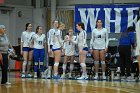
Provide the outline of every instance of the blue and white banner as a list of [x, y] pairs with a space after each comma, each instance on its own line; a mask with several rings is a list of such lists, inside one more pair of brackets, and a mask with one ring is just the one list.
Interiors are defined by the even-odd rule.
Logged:
[[[127, 27], [131, 26], [135, 26], [137, 21], [138, 15], [139, 17], [140, 8], [140, 4], [133, 4], [131, 5], [76, 5], [75, 8], [75, 25], [79, 22], [83, 22], [85, 26], [85, 28], [87, 32], [91, 32], [93, 28], [94, 29], [96, 27], [96, 23], [97, 19], [102, 19], [103, 23], [103, 27], [104, 27], [108, 29], [108, 32], [112, 32], [119, 33], [124, 31], [128, 28]], [[77, 32], [76, 28], [75, 29]]]

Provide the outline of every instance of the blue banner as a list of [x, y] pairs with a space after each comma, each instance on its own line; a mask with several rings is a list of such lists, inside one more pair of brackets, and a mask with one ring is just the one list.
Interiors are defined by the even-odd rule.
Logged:
[[[107, 28], [108, 30], [108, 32], [112, 32], [119, 33], [125, 31], [129, 26], [133, 26], [135, 27], [139, 14], [140, 10], [140, 4], [134, 4], [130, 5], [76, 5], [75, 8], [75, 25], [79, 22], [83, 22], [85, 26], [85, 28], [87, 32], [91, 32], [93, 28], [94, 29], [96, 27], [96, 23], [97, 19], [101, 19], [103, 22], [103, 27]], [[77, 32], [77, 30], [75, 27], [75, 31]]]

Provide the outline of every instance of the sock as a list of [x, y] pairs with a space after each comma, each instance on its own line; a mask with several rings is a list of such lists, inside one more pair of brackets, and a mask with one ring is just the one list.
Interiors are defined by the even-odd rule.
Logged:
[[27, 71], [29, 74], [31, 66], [31, 61], [28, 61], [27, 67]]
[[22, 73], [25, 73], [27, 62], [28, 61], [23, 61], [22, 68]]
[[95, 76], [98, 76], [98, 73], [95, 73]]
[[51, 75], [51, 67], [49, 67], [48, 70], [48, 74]]
[[70, 64], [70, 73], [72, 73], [74, 66], [74, 64]]
[[63, 67], [63, 74], [65, 74], [66, 70], [67, 63], [66, 65], [64, 62]]
[[105, 72], [102, 72], [102, 75], [105, 76]]

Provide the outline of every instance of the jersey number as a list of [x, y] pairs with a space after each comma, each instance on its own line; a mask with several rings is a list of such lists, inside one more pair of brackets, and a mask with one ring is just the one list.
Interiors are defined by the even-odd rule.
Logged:
[[43, 42], [42, 41], [38, 41], [38, 44], [41, 45], [42, 45]]

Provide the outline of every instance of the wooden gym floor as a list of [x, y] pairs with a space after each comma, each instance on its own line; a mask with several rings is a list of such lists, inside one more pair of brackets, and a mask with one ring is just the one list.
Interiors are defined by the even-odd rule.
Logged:
[[[0, 83], [0, 93], [140, 93], [140, 82], [119, 82], [115, 81], [111, 82], [107, 81], [103, 81], [81, 80], [56, 80], [38, 79], [22, 79], [19, 77], [20, 73], [18, 72], [10, 72], [9, 79], [9, 81], [13, 84], [9, 85], [1, 85]], [[1, 79], [1, 75], [0, 73], [0, 77]]]

